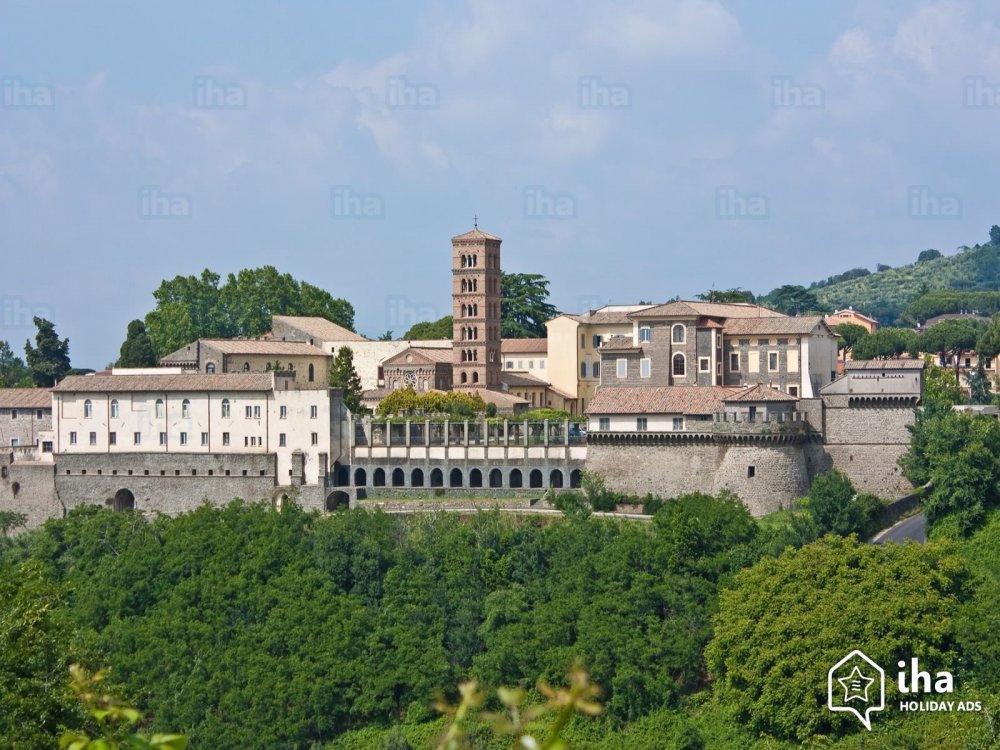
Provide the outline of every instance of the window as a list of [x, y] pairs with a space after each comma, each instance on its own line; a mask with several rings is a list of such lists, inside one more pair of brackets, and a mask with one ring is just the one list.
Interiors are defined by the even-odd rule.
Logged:
[[740, 354], [737, 352], [731, 352], [729, 360], [729, 368], [731, 372], [738, 372], [740, 369]]
[[228, 432], [223, 432], [223, 445], [225, 446], [229, 446], [230, 444], [230, 433]]
[[115, 399], [111, 401], [110, 408], [110, 416], [113, 418], [119, 418], [119, 402]]
[[676, 344], [683, 344], [686, 340], [686, 327], [682, 324], [675, 324], [672, 328], [672, 342]]
[[627, 378], [627, 360], [623, 358], [616, 359], [616, 374], [617, 378], [622, 379]]
[[308, 367], [308, 382], [314, 382], [315, 376], [314, 370], [314, 366], [311, 362]]
[[799, 390], [798, 386], [790, 386], [789, 385], [788, 390], [789, 395], [793, 396], [798, 397], [798, 394]]
[[[988, 357], [987, 356], [984, 360], [984, 368], [987, 369], [992, 369], [992, 358]], [[39, 414], [39, 418], [41, 418], [40, 416]]]
[[640, 343], [651, 342], [651, 328], [647, 326], [648, 327], [641, 327], [639, 330], [639, 339]]
[[[93, 406], [91, 400], [87, 399], [84, 403], [84, 418], [92, 418], [93, 414]], [[12, 412], [12, 418], [16, 418], [16, 412]]]
[[773, 372], [778, 370], [778, 352], [768, 352], [768, 370]]
[[672, 417], [672, 429], [675, 431], [684, 431], [684, 417]]
[[648, 427], [648, 422], [646, 417], [639, 417], [636, 421], [636, 430], [642, 432], [647, 431]]
[[602, 344], [602, 335], [593, 335], [592, 340], [593, 348], [598, 349]]
[[116, 432], [111, 431], [113, 432], [109, 432], [109, 445], [113, 445], [112, 446], [117, 444], [117, 437]]
[[748, 339], [740, 339], [738, 344], [742, 347], [751, 345], [750, 344], [750, 340]]
[[604, 431], [610, 431], [610, 418], [605, 417], [601, 417], [599, 420], [599, 430]]
[[214, 374], [216, 370], [215, 364], [211, 362], [210, 362], [206, 364], [206, 373], [209, 374]]
[[283, 405], [279, 407], [279, 418], [282, 419], [286, 419], [287, 417], [287, 406]]
[[53, 445], [52, 441], [42, 441], [42, 453], [53, 453]]
[[284, 433], [280, 433], [279, 436], [279, 447], [286, 447], [286, 434]]
[[15, 448], [19, 446], [19, 438], [11, 438], [10, 447]]
[[528, 365], [528, 369], [534, 369], [534, 362], [533, 360], [529, 360]]
[[600, 362], [594, 362], [592, 365], [592, 377], [596, 379], [600, 377]]
[[640, 377], [645, 378], [649, 378], [651, 375], [651, 360], [648, 358], [644, 358], [640, 360]]
[[513, 369], [513, 361], [509, 359], [506, 363], [506, 369]]
[[201, 446], [208, 446], [209, 442], [209, 432], [201, 432]]
[[539, 361], [539, 369], [545, 369], [546, 365], [546, 359], [545, 361], [544, 359]]
[[230, 403], [228, 399], [223, 399], [221, 406], [221, 412], [223, 418], [230, 418]]
[[710, 372], [710, 357], [699, 357], [699, 372]]
[[159, 432], [159, 443], [162, 447], [167, 445], [167, 432]]
[[187, 433], [188, 432], [181, 432], [180, 435], [180, 445], [187, 445], [188, 440]]
[[249, 447], [250, 443], [250, 438], [247, 436], [245, 436], [244, 439], [244, 443], [245, 447]]
[[89, 445], [93, 446], [97, 446], [97, 432], [89, 432]]
[[11, 413], [11, 419], [15, 421], [18, 417], [18, 410], [12, 408]]
[[134, 446], [135, 445], [140, 445], [141, 443], [141, 433], [139, 432], [134, 432], [133, 437]]
[[677, 353], [679, 354], [674, 355], [672, 362], [673, 366], [672, 370], [674, 376], [683, 377], [686, 375], [686, 361], [683, 354]]
[[260, 410], [260, 406], [254, 406], [253, 408], [254, 418], [256, 419], [260, 419], [261, 414]]
[[[43, 411], [42, 409], [38, 409], [37, 411], [36, 409], [36, 419], [41, 420], [43, 417]], [[987, 359], [987, 365], [985, 366], [989, 367], [989, 359]]]
[[580, 377], [582, 378], [586, 378], [587, 376], [587, 367], [586, 363], [581, 362], [580, 365]]
[[777, 345], [781, 346], [783, 345], [787, 346], [788, 344], [788, 339], [786, 338], [780, 338], [778, 339], [777, 340]]
[[311, 445], [316, 446], [318, 445], [318, 433], [314, 432], [312, 433], [311, 434]]
[[580, 338], [580, 348], [583, 349], [585, 348], [585, 335], [581, 333]]
[[69, 437], [70, 445], [76, 445], [77, 443], [77, 434], [74, 430], [69, 433]]
[[182, 401], [182, 418], [190, 418], [190, 402], [187, 398]]
[[751, 478], [755, 477], [755, 466], [751, 465], [747, 467], [747, 478]]
[[318, 418], [318, 405], [310, 405], [310, 419], [314, 419]]
[[158, 418], [162, 418], [164, 414], [164, 403], [162, 399], [157, 399], [155, 403], [155, 416]]
[[243, 366], [243, 372], [249, 372], [250, 370], [250, 364], [246, 361]]

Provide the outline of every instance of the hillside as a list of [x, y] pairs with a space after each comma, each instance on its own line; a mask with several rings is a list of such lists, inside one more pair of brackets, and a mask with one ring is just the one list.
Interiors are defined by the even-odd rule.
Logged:
[[1000, 247], [991, 243], [964, 249], [959, 253], [876, 272], [860, 277], [828, 284], [821, 282], [811, 285], [811, 289], [822, 306], [840, 310], [849, 306], [877, 318], [883, 326], [894, 324], [907, 304], [925, 292], [940, 290], [981, 290], [1000, 289]]

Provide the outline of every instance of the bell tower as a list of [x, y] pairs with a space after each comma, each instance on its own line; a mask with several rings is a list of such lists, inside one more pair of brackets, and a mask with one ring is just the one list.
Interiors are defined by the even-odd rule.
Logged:
[[452, 238], [453, 308], [453, 388], [457, 390], [482, 389], [500, 390], [501, 295], [500, 238], [482, 232], [476, 223], [473, 230]]

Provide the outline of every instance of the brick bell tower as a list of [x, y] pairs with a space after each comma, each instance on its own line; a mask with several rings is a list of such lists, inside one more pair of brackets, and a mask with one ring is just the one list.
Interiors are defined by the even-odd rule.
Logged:
[[501, 370], [501, 281], [500, 248], [502, 240], [479, 230], [477, 221], [473, 230], [452, 238], [453, 306], [453, 388], [457, 390], [484, 389], [499, 390]]

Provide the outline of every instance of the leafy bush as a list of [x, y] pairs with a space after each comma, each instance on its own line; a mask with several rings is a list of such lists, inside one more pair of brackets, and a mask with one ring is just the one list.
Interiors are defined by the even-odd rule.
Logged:
[[858, 534], [864, 537], [870, 536], [876, 529], [878, 515], [884, 505], [876, 496], [869, 494], [858, 494], [849, 478], [839, 470], [832, 470], [817, 476], [811, 485], [808, 496], [801, 501], [801, 505], [814, 519], [821, 533], [829, 532], [842, 535]]

